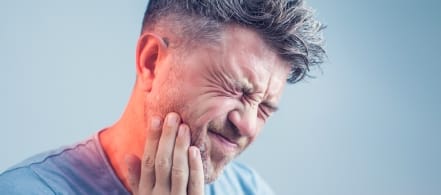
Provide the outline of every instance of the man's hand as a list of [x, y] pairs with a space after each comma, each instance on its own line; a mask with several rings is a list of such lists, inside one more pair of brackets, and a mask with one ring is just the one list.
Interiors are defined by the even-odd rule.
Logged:
[[161, 119], [158, 117], [152, 117], [150, 121], [150, 126], [147, 130], [147, 136], [142, 160], [133, 155], [129, 155], [126, 159], [128, 167], [128, 182], [133, 194], [138, 195], [203, 195], [204, 191], [204, 179], [202, 162], [199, 149], [194, 146], [190, 146], [190, 131], [188, 125], [182, 123], [178, 114], [174, 113], [169, 113], [161, 126]]

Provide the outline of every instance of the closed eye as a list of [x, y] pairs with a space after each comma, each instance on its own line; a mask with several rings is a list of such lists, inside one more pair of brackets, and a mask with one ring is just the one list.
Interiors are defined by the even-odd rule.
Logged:
[[269, 110], [269, 112], [273, 113], [277, 111], [278, 111], [279, 108], [275, 105], [273, 103], [267, 102], [262, 102], [260, 105], [264, 107]]
[[259, 109], [259, 115], [264, 119], [266, 119], [271, 116], [270, 115], [278, 110], [278, 107], [268, 102], [262, 102], [261, 104], [260, 102]]

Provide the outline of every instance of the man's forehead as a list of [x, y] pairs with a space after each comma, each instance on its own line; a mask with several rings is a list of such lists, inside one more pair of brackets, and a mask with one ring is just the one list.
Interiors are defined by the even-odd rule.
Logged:
[[[195, 49], [188, 50], [184, 52], [192, 55], [180, 54], [184, 58], [191, 56], [197, 56], [197, 58], [204, 60], [205, 67], [212, 75], [217, 75], [227, 80], [229, 85], [234, 88], [249, 92], [254, 92], [265, 93], [272, 96], [276, 96], [281, 89], [274, 85], [283, 85], [288, 75], [289, 67], [277, 54], [274, 50], [267, 45], [256, 32], [250, 29], [236, 25], [230, 25], [220, 32], [219, 41], [214, 43], [208, 43], [202, 42], [197, 45]], [[271, 81], [269, 79], [279, 81]]]

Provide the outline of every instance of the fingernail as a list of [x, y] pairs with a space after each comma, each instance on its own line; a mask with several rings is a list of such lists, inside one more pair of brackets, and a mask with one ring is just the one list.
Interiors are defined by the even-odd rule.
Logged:
[[187, 129], [188, 129], [185, 125], [181, 125], [179, 129], [178, 136], [181, 137], [185, 136], [187, 133]]
[[198, 150], [199, 151], [195, 146], [194, 148], [193, 146], [192, 150], [191, 154], [192, 152], [192, 157], [196, 159], [199, 154]]
[[167, 124], [169, 125], [173, 125], [177, 124], [178, 119], [176, 115], [177, 114], [169, 114], [167, 117]]

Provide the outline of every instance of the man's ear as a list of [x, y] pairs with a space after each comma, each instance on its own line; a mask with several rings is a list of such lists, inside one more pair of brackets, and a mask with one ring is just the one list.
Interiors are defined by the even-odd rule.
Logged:
[[137, 81], [140, 86], [142, 90], [147, 92], [151, 90], [153, 81], [155, 78], [155, 74], [157, 66], [164, 56], [167, 49], [167, 45], [163, 39], [157, 35], [149, 33], [143, 33], [139, 39], [137, 44], [136, 57], [136, 63]]

